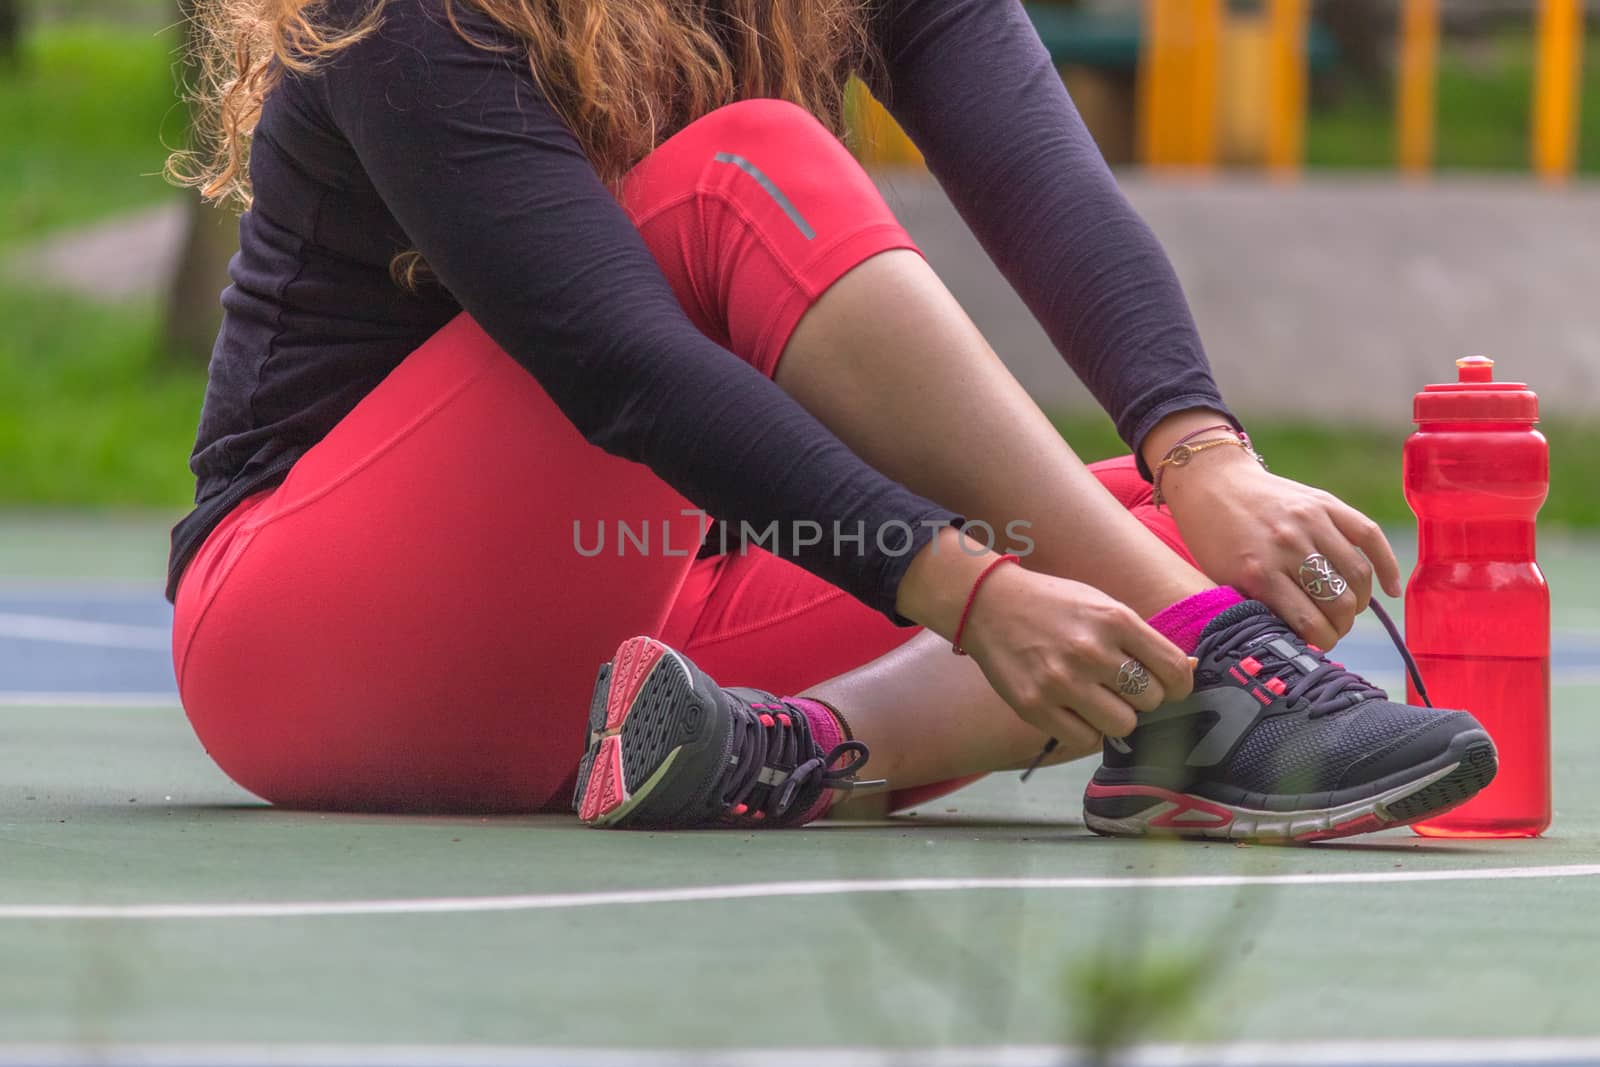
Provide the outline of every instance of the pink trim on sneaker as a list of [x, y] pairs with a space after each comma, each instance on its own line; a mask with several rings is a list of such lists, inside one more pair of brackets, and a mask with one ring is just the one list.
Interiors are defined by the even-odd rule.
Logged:
[[[806, 716], [813, 740], [824, 755], [845, 741], [844, 733], [835, 715], [827, 705], [819, 701], [805, 698], [789, 697], [786, 702], [800, 709]], [[832, 791], [824, 788], [817, 800], [796, 825], [802, 826], [823, 817], [833, 803]]]
[[1210, 589], [1181, 600], [1158, 613], [1148, 620], [1151, 626], [1189, 654], [1194, 653], [1203, 630], [1210, 621], [1226, 609], [1241, 602], [1244, 598], [1232, 588], [1223, 586]]

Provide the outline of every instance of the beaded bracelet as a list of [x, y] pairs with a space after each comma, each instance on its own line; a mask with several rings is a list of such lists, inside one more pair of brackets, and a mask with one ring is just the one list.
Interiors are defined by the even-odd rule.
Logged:
[[967, 598], [952, 640], [952, 652], [957, 655], [965, 656], [968, 652], [961, 646], [961, 639], [977, 594], [981, 586], [993, 571], [1001, 565], [1007, 563], [1020, 563], [1019, 557], [1013, 554], [1005, 554], [992, 561], [979, 575], [975, 580]]

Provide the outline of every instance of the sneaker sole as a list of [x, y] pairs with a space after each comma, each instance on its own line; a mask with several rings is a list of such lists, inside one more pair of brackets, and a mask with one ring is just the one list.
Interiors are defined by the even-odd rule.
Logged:
[[[1106, 836], [1160, 836], [1251, 841], [1266, 843], [1306, 843], [1344, 837], [1412, 824], [1451, 810], [1472, 798], [1492, 780], [1497, 770], [1497, 753], [1486, 732], [1471, 729], [1454, 738], [1445, 756], [1453, 761], [1429, 770], [1410, 781], [1376, 795], [1334, 807], [1283, 812], [1244, 808], [1150, 786], [1089, 784], [1085, 796], [1085, 823], [1093, 832]], [[1136, 813], [1113, 818], [1094, 814], [1088, 807], [1096, 799], [1147, 797], [1152, 803]]]
[[[707, 744], [704, 703], [696, 691], [693, 673], [682, 657], [663, 643], [642, 635], [622, 642], [611, 661], [600, 668], [591, 702], [588, 748], [581, 760], [573, 804], [581, 821], [593, 827], [623, 826], [655, 793], [685, 749], [697, 740]], [[628, 765], [648, 768], [648, 777], [630, 788]]]

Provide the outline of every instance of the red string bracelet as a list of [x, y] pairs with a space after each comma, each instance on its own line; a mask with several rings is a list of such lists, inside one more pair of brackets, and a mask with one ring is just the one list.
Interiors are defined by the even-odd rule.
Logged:
[[979, 575], [975, 580], [967, 598], [952, 640], [952, 652], [957, 655], [965, 656], [967, 653], [961, 644], [961, 638], [978, 591], [992, 572], [1001, 565], [1007, 563], [1019, 563], [1019, 557], [1014, 554], [1005, 554], [992, 561]]

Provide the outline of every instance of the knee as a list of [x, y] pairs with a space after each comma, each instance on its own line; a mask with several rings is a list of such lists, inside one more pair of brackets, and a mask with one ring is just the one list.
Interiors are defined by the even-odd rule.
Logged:
[[1135, 458], [1131, 455], [1123, 455], [1087, 464], [1088, 469], [1119, 502], [1129, 510], [1152, 503], [1152, 487], [1139, 472]]
[[838, 138], [804, 108], [779, 100], [756, 98], [724, 106], [690, 123], [638, 164], [623, 185], [622, 202], [673, 285], [677, 297], [701, 329], [768, 374], [775, 367], [788, 331], [815, 295], [836, 279], [839, 261], [910, 244], [872, 180]]
[[697, 119], [664, 142], [641, 165], [641, 169], [693, 180], [700, 191], [719, 183], [714, 176], [724, 170], [737, 169], [791, 183], [809, 178], [837, 182], [844, 175], [866, 177], [859, 164], [835, 134], [804, 108], [780, 99], [751, 99], [725, 105]]
[[811, 113], [798, 105], [783, 100], [762, 98], [739, 101], [720, 107], [689, 124], [678, 136], [689, 134], [693, 138], [707, 138], [723, 151], [737, 153], [766, 145], [775, 145], [789, 151], [799, 151], [826, 145], [842, 149], [839, 139]]

